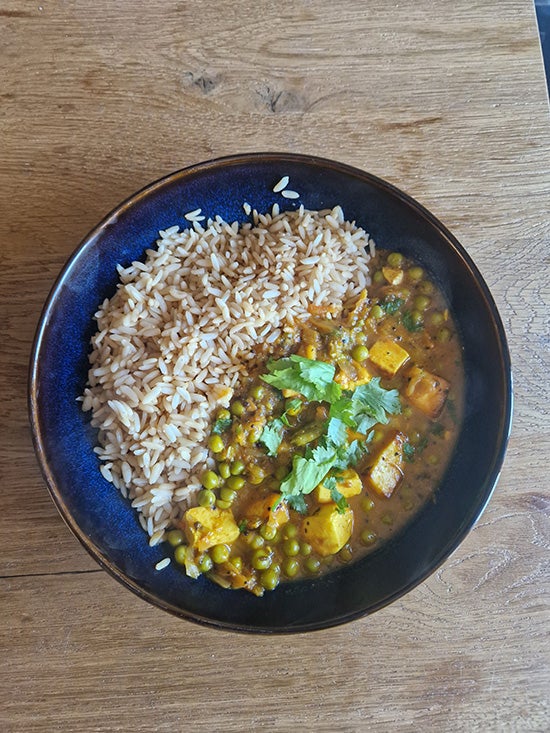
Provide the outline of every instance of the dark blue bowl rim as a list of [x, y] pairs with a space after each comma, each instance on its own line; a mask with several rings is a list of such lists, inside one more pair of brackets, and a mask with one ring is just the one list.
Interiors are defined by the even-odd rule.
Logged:
[[[119, 582], [142, 599], [174, 615], [208, 627], [239, 632], [266, 634], [299, 633], [327, 628], [349, 622], [379, 610], [401, 597], [432, 575], [459, 546], [483, 513], [492, 495], [499, 478], [511, 431], [513, 410], [513, 388], [511, 362], [505, 331], [495, 302], [478, 268], [455, 236], [425, 207], [402, 190], [375, 175], [349, 165], [322, 157], [292, 153], [270, 152], [255, 152], [222, 157], [195, 164], [168, 174], [145, 186], [118, 205], [95, 227], [85, 236], [66, 262], [53, 284], [39, 318], [30, 356], [28, 383], [28, 406], [33, 444], [41, 470], [51, 497], [66, 525], [94, 560]], [[406, 204], [435, 229], [460, 258], [482, 296], [496, 332], [500, 349], [500, 366], [503, 382], [500, 425], [491, 469], [484, 494], [480, 498], [469, 521], [457, 532], [449, 543], [433, 558], [433, 562], [406, 585], [374, 606], [323, 620], [291, 627], [261, 627], [222, 622], [198, 615], [170, 603], [143, 588], [129, 577], [103, 554], [79, 527], [66, 504], [45, 456], [44, 445], [40, 427], [37, 393], [37, 372], [43, 336], [58, 294], [80, 254], [108, 227], [116, 222], [121, 214], [158, 189], [208, 169], [251, 164], [255, 162], [303, 164], [334, 171], [364, 181]]]

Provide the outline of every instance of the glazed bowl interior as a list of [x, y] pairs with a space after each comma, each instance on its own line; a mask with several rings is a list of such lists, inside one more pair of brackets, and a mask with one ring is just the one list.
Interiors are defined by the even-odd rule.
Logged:
[[[269, 632], [305, 631], [338, 624], [377, 610], [410, 590], [437, 568], [460, 543], [485, 507], [498, 477], [510, 428], [512, 401], [510, 365], [504, 332], [494, 302], [476, 267], [456, 239], [429, 212], [405, 194], [376, 177], [333, 161], [288, 154], [253, 154], [212, 161], [174, 173], [139, 192], [111, 213], [79, 246], [54, 285], [40, 320], [31, 361], [30, 384], [30, 415], [36, 449], [51, 495], [67, 524], [89, 552], [122, 583], [147, 600], [179, 616], [210, 625], [244, 631]], [[89, 341], [95, 330], [94, 314], [102, 301], [114, 293], [118, 279], [116, 266], [144, 258], [145, 250], [153, 245], [160, 230], [176, 224], [185, 227], [184, 213], [199, 208], [208, 216], [221, 215], [226, 221], [247, 221], [241, 204], [246, 201], [262, 213], [276, 203], [318, 209], [342, 205], [345, 217], [362, 225], [382, 248], [397, 250], [417, 260], [427, 270], [446, 296], [462, 339], [466, 379], [464, 420], [453, 457], [435, 496], [397, 536], [366, 557], [318, 579], [286, 583], [261, 598], [221, 588], [206, 579], [191, 580], [173, 563], [160, 573], [154, 565], [168, 554], [164, 545], [151, 548], [130, 504], [101, 476], [95, 454], [96, 433], [77, 401], [87, 379]], [[286, 201], [271, 190], [282, 175], [290, 175], [290, 186], [301, 194], [298, 201]]]

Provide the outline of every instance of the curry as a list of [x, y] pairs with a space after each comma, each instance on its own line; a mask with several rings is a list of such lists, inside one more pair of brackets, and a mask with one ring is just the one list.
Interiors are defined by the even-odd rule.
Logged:
[[209, 444], [213, 464], [203, 475], [197, 506], [188, 509], [180, 526], [167, 533], [176, 559], [194, 579], [203, 574], [224, 587], [245, 589], [259, 596], [283, 582], [319, 575], [371, 552], [400, 530], [435, 492], [453, 451], [461, 419], [464, 383], [460, 341], [443, 295], [420, 267], [397, 252], [378, 251], [372, 262], [372, 284], [354, 302], [314, 309], [307, 323], [269, 348], [270, 356], [227, 410], [220, 410], [212, 426]]

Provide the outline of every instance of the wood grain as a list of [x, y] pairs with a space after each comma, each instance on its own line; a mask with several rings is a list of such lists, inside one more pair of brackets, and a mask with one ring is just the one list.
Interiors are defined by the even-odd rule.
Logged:
[[[0, 731], [239, 731], [261, 729], [280, 731], [545, 731], [549, 729], [550, 656], [548, 599], [549, 499], [546, 467], [549, 450], [549, 287], [550, 195], [548, 104], [531, 0], [472, 2], [320, 0], [273, 4], [264, 0], [132, 3], [108, 0], [34, 3], [12, 0], [0, 4], [0, 238], [4, 259], [0, 297], [0, 386], [3, 396], [1, 483], [4, 494], [0, 559]], [[27, 364], [33, 335], [44, 300], [63, 263], [86, 232], [123, 198], [157, 177], [203, 159], [252, 150], [284, 150], [328, 156], [367, 169], [406, 190], [440, 217], [469, 250], [490, 286], [507, 329], [514, 367], [516, 408], [512, 438], [499, 485], [483, 517], [454, 555], [420, 587], [376, 615], [336, 629], [288, 638], [248, 637], [208, 630], [172, 618], [134, 597], [98, 568], [67, 530], [50, 500], [34, 457], [26, 411]]]

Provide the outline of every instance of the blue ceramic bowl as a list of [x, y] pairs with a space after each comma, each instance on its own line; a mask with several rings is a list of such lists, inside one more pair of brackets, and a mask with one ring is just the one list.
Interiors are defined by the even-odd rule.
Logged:
[[[51, 496], [66, 523], [90, 554], [122, 584], [146, 600], [181, 617], [217, 627], [256, 632], [284, 632], [312, 630], [339, 624], [375, 611], [406, 593], [433, 572], [458, 546], [482, 512], [498, 479], [511, 423], [512, 399], [510, 363], [504, 331], [492, 298], [475, 265], [451, 233], [425, 209], [398, 189], [367, 173], [333, 161], [299, 155], [268, 153], [235, 156], [192, 166], [153, 183], [116, 208], [82, 242], [63, 269], [50, 294], [40, 320], [32, 354], [30, 372], [30, 414], [35, 447]], [[466, 371], [466, 413], [456, 450], [436, 496], [397, 537], [366, 558], [321, 578], [282, 585], [261, 599], [247, 593], [225, 590], [203, 578], [193, 582], [173, 563], [160, 573], [154, 565], [168, 553], [163, 546], [151, 548], [128, 502], [101, 476], [93, 448], [97, 438], [76, 398], [82, 393], [87, 377], [89, 341], [96, 327], [92, 316], [104, 298], [113, 295], [118, 278], [115, 265], [142, 258], [161, 230], [175, 224], [185, 227], [184, 212], [200, 208], [208, 215], [246, 221], [241, 204], [246, 201], [263, 212], [282, 199], [271, 188], [284, 175], [290, 175], [291, 187], [301, 193], [299, 200], [286, 202], [289, 209], [303, 204], [313, 210], [341, 204], [347, 218], [363, 225], [381, 247], [399, 250], [417, 259], [442, 289], [452, 309], [461, 334]]]

